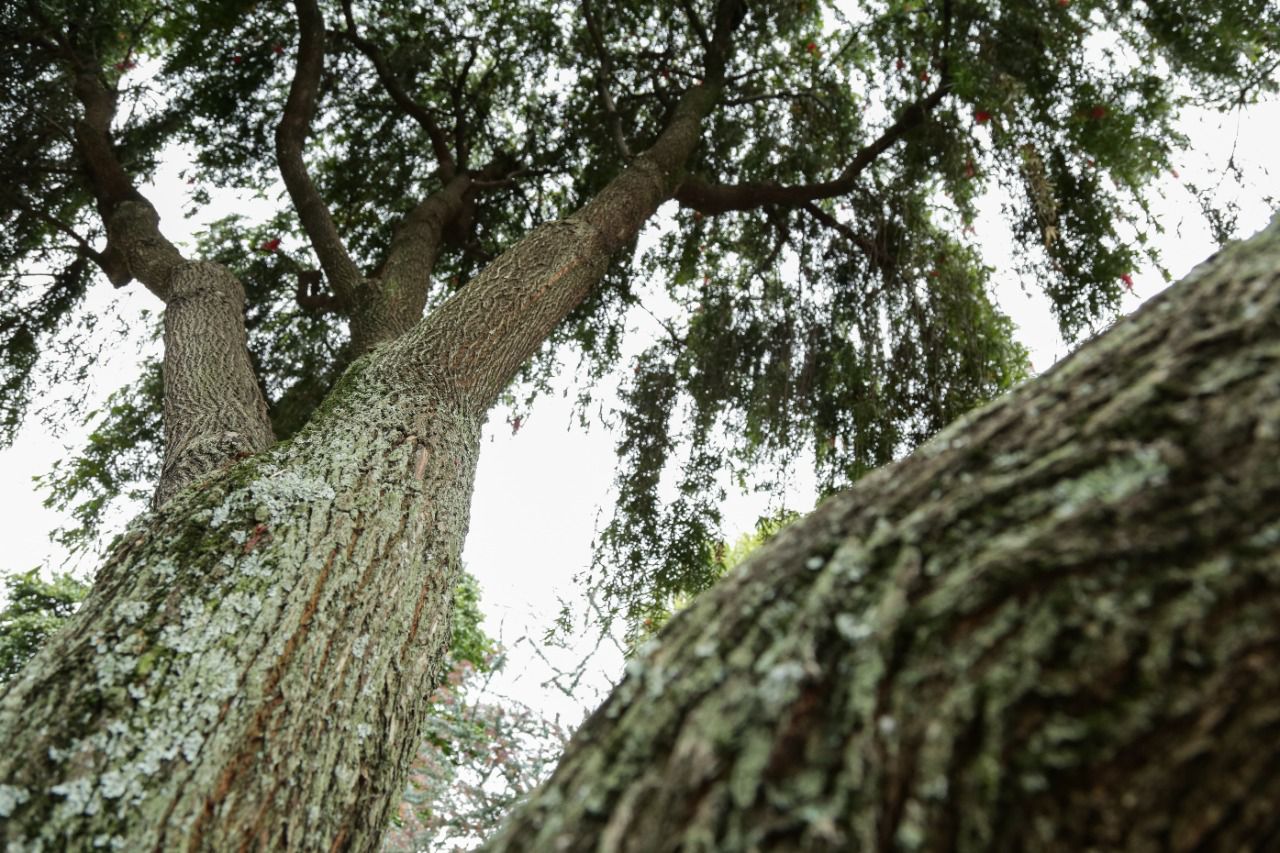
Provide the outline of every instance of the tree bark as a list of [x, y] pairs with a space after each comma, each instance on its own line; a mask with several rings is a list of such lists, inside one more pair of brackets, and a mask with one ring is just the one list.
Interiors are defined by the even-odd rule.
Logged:
[[1263, 234], [1226, 250], [1049, 373], [951, 426], [919, 451], [825, 502], [700, 598], [629, 664], [625, 679], [573, 739], [557, 771], [485, 849], [490, 851], [823, 850], [1270, 850], [1280, 845], [1280, 447], [1280, 220], [1279, 216]]

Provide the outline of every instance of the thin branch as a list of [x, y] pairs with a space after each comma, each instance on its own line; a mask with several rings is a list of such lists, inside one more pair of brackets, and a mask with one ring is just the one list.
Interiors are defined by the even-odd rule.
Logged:
[[798, 91], [789, 91], [743, 95], [738, 97], [725, 100], [725, 106], [736, 106], [772, 100], [798, 100], [809, 99], [826, 109], [831, 109], [830, 104], [811, 90], [802, 90]]
[[886, 266], [889, 260], [886, 254], [874, 240], [859, 233], [846, 224], [841, 222], [811, 202], [806, 202], [799, 206], [821, 224], [837, 233], [864, 252], [871, 261], [881, 267]]
[[363, 277], [350, 257], [333, 221], [331, 214], [309, 174], [303, 156], [303, 149], [315, 111], [325, 52], [325, 30], [323, 17], [315, 0], [295, 0], [300, 33], [297, 64], [283, 113], [276, 130], [276, 148], [280, 172], [302, 224], [326, 274], [339, 298], [350, 301]]
[[458, 166], [465, 170], [468, 164], [470, 151], [467, 138], [469, 128], [466, 118], [466, 105], [464, 96], [471, 70], [478, 55], [478, 45], [472, 40], [469, 54], [460, 72], [455, 78], [451, 90], [451, 101], [455, 118], [454, 135]]
[[704, 52], [711, 51], [712, 41], [701, 19], [694, 8], [691, 0], [681, 0], [681, 6], [684, 13], [691, 28], [694, 32]]
[[735, 210], [748, 210], [770, 205], [797, 206], [820, 199], [836, 197], [852, 191], [861, 173], [911, 130], [923, 123], [929, 113], [949, 91], [949, 83], [945, 81], [927, 97], [906, 108], [895, 122], [883, 131], [878, 138], [860, 149], [838, 178], [820, 183], [787, 186], [762, 183], [748, 183], [733, 185], [715, 185], [695, 176], [687, 177], [676, 192], [674, 197], [683, 205], [709, 216]]
[[592, 11], [590, 0], [582, 0], [581, 4], [587, 30], [592, 42], [600, 67], [596, 78], [597, 90], [607, 117], [614, 142], [622, 156], [627, 160], [632, 159], [633, 155], [625, 136], [620, 115], [610, 90], [613, 76], [611, 59], [605, 44], [600, 26]]
[[363, 53], [373, 64], [378, 77], [391, 99], [408, 115], [415, 120], [427, 135], [431, 143], [434, 155], [441, 169], [442, 178], [446, 183], [456, 172], [456, 164], [445, 134], [428, 110], [410, 96], [396, 77], [383, 51], [373, 42], [358, 35], [350, 0], [343, 0], [342, 6], [347, 28], [341, 34]]

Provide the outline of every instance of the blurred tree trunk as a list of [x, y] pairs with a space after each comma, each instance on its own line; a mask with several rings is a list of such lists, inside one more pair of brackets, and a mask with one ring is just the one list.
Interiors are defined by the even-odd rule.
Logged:
[[786, 530], [682, 614], [630, 663], [625, 679], [575, 737], [554, 776], [487, 847], [489, 851], [824, 850], [1280, 850], [1280, 438], [1280, 221], [1278, 217], [1262, 235], [1227, 248], [1161, 296], [1045, 375], [950, 427], [913, 455], [870, 476]]

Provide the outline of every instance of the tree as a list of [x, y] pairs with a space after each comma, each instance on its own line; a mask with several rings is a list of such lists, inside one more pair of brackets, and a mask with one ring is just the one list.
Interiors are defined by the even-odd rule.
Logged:
[[74, 610], [78, 602], [89, 592], [86, 586], [69, 575], [57, 575], [50, 581], [41, 580], [36, 569], [6, 578], [7, 604], [0, 613], [0, 685], [12, 677], [35, 653], [40, 646]]
[[874, 473], [786, 529], [674, 620], [628, 667], [627, 676], [573, 738], [558, 769], [485, 850], [1048, 850], [1263, 850], [1280, 838], [1280, 781], [1274, 737], [1280, 693], [1280, 529], [1275, 512], [1280, 489], [1276, 450], [1280, 429], [1280, 219], [1279, 215], [1262, 234], [1230, 247], [1053, 370], [949, 427], [908, 458]]
[[[377, 842], [414, 751], [446, 647], [481, 420], [544, 344], [576, 340], [596, 366], [617, 360], [620, 310], [640, 297], [619, 256], [662, 202], [679, 201], [684, 227], [638, 266], [670, 269], [669, 292], [687, 314], [637, 365], [622, 450], [634, 467], [605, 546], [621, 557], [605, 590], [631, 615], [702, 565], [718, 429], [740, 425], [736, 459], [749, 461], [812, 446], [833, 482], [886, 460], [1021, 376], [1021, 354], [986, 294], [984, 265], [959, 238], [980, 169], [1002, 170], [1027, 188], [1017, 217], [1068, 329], [1105, 315], [1135, 254], [1113, 233], [1126, 216], [1115, 200], [1167, 165], [1174, 83], [1135, 68], [1101, 84], [1086, 74], [1076, 49], [1106, 22], [1086, 9], [1019, 4], [879, 8], [823, 34], [832, 13], [817, 4], [664, 4], [524, 14], [498, 1], [393, 10], [297, 1], [294, 16], [230, 2], [169, 11], [133, 3], [46, 5], [33, 1], [3, 12], [4, 36], [19, 48], [5, 59], [5, 268], [20, 286], [34, 263], [54, 270], [48, 282], [5, 291], [6, 421], [21, 418], [43, 341], [68, 318], [96, 266], [118, 286], [136, 279], [165, 303], [164, 438], [155, 504], [114, 543], [82, 608], [12, 682], [0, 702], [0, 796], [6, 839], [29, 846], [367, 848]], [[1167, 61], [1209, 96], [1247, 99], [1274, 86], [1275, 9], [1218, 3], [1190, 16], [1175, 6], [1115, 7], [1110, 23], [1145, 59]], [[292, 205], [271, 225], [303, 234], [320, 269], [285, 262], [280, 235], [256, 234], [250, 253], [234, 222], [210, 232], [202, 261], [181, 254], [138, 187], [168, 141], [198, 143], [198, 177], [223, 181], [280, 171]], [[670, 509], [657, 502], [658, 477], [673, 449], [669, 411], [681, 394], [692, 401], [693, 459]], [[128, 76], [147, 55], [162, 55], [169, 100], [150, 105]], [[883, 93], [882, 118], [866, 110], [854, 86]], [[535, 75], [567, 80], [557, 100]], [[222, 253], [262, 278], [236, 278]], [[548, 209], [577, 208], [563, 219], [538, 223]], [[443, 248], [458, 281], [441, 284]], [[648, 558], [640, 543], [672, 543]], [[793, 287], [786, 264], [808, 271]]]

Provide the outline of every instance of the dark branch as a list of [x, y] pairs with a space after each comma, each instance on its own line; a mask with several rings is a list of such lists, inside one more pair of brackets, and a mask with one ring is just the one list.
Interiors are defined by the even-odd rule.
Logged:
[[691, 0], [681, 0], [681, 5], [690, 26], [693, 30], [704, 52], [710, 51], [711, 47], [711, 39], [701, 19], [694, 8]]
[[295, 297], [298, 305], [305, 310], [318, 313], [335, 312], [341, 309], [341, 302], [333, 295], [325, 292], [323, 274], [318, 270], [298, 270], [297, 275], [297, 286]]
[[821, 209], [812, 202], [806, 202], [801, 205], [802, 209], [823, 225], [838, 233], [847, 240], [860, 248], [869, 255], [874, 255], [876, 247], [873, 241], [857, 232], [852, 228]]
[[452, 107], [455, 118], [454, 135], [458, 166], [465, 170], [469, 161], [469, 147], [467, 137], [469, 128], [466, 118], [466, 89], [471, 70], [478, 55], [478, 46], [472, 41], [468, 56], [459, 74], [455, 77], [451, 90]]
[[312, 181], [303, 158], [303, 148], [315, 110], [325, 53], [325, 34], [324, 21], [316, 0], [295, 0], [300, 34], [296, 68], [282, 117], [276, 131], [276, 148], [280, 172], [301, 222], [327, 276], [339, 298], [350, 301], [363, 276], [351, 259], [339, 235], [329, 210]]
[[709, 216], [735, 210], [749, 210], [771, 205], [796, 207], [812, 201], [844, 195], [852, 191], [862, 172], [911, 130], [923, 123], [929, 113], [942, 99], [950, 88], [945, 81], [925, 98], [909, 106], [877, 139], [860, 149], [838, 178], [820, 183], [787, 186], [763, 183], [748, 183], [733, 185], [715, 185], [695, 176], [687, 176], [674, 196], [682, 205]]
[[602, 31], [592, 11], [590, 0], [582, 0], [582, 8], [587, 30], [590, 37], [599, 62], [599, 72], [596, 78], [598, 93], [608, 120], [614, 142], [622, 156], [629, 161], [633, 156], [623, 129], [620, 115], [610, 90], [613, 75], [611, 58], [605, 44]]
[[381, 83], [395, 104], [419, 124], [430, 140], [434, 155], [440, 167], [442, 178], [445, 182], [452, 178], [456, 170], [456, 164], [444, 132], [427, 109], [410, 97], [393, 72], [382, 50], [373, 42], [360, 36], [357, 30], [350, 0], [343, 0], [342, 6], [347, 28], [342, 34], [371, 61]]
[[746, 94], [725, 100], [725, 106], [736, 106], [772, 100], [786, 100], [797, 101], [806, 99], [811, 100], [825, 109], [831, 109], [830, 104], [810, 90], [800, 90], [768, 93]]
[[719, 0], [716, 8], [714, 34], [704, 50], [704, 74], [707, 84], [719, 87], [724, 85], [727, 64], [732, 52], [732, 36], [739, 24], [744, 20], [746, 13], [745, 0]]
[[24, 199], [18, 198], [17, 203], [23, 210], [47, 223], [59, 232], [71, 238], [77, 245], [77, 250], [79, 254], [93, 261], [117, 288], [126, 285], [131, 279], [124, 259], [109, 246], [103, 251], [95, 250], [90, 243], [72, 227], [43, 209], [31, 205]]

